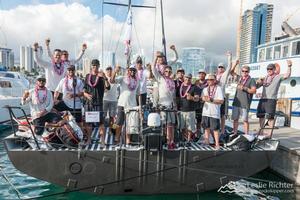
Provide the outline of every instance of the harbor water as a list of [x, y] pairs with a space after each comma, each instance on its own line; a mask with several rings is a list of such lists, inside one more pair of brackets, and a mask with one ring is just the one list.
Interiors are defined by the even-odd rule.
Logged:
[[[82, 199], [121, 200], [136, 200], [140, 199], [147, 200], [176, 200], [221, 199], [225, 200], [240, 199], [254, 200], [269, 199], [289, 199], [287, 200], [297, 199], [297, 188], [286, 180], [279, 177], [269, 170], [266, 170], [252, 177], [243, 179], [237, 182], [233, 182], [225, 188], [220, 190], [206, 192], [198, 194], [163, 195], [133, 196], [98, 196], [80, 192], [67, 192], [64, 188], [30, 177], [14, 168], [8, 157], [3, 144], [3, 138], [12, 132], [8, 130], [0, 133], [0, 137], [1, 141], [0, 146], [0, 200], [9, 199], [35, 199], [39, 196], [39, 199], [73, 199], [77, 200]], [[272, 185], [270, 182], [259, 181], [264, 180], [272, 181]]]

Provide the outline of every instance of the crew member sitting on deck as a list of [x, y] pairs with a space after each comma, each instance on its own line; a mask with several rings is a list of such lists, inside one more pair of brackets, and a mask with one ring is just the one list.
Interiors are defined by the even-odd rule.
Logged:
[[179, 98], [180, 108], [180, 122], [177, 122], [181, 124], [180, 130], [184, 130], [184, 134], [187, 138], [187, 143], [189, 146], [192, 138], [192, 134], [196, 132], [196, 123], [195, 102], [199, 102], [199, 97], [201, 94], [196, 86], [192, 84], [192, 74], [186, 74], [184, 77], [184, 81], [181, 85], [179, 90], [180, 100]]
[[[84, 96], [83, 95], [83, 83], [80, 79], [75, 76], [75, 66], [70, 64], [67, 68], [67, 76], [60, 81], [55, 91], [54, 97], [55, 103], [55, 104], [54, 108], [58, 111], [70, 111], [73, 115], [75, 118], [77, 123], [83, 122], [82, 121], [82, 113], [81, 109], [82, 105], [80, 97]], [[58, 102], [58, 99], [59, 93], [63, 93], [63, 100]]]
[[[99, 125], [99, 131], [101, 138], [102, 144], [104, 144], [105, 134], [104, 120], [103, 105], [103, 98], [105, 90], [109, 90], [110, 89], [110, 85], [103, 71], [99, 71], [100, 62], [96, 59], [94, 59], [91, 63], [92, 68], [90, 73], [86, 75], [84, 87], [84, 97], [86, 98], [85, 105], [85, 112], [90, 111], [95, 111], [99, 112], [99, 117], [100, 121], [98, 127]], [[89, 127], [87, 133], [91, 133], [92, 131]], [[90, 138], [90, 135], [88, 135], [88, 142]]]
[[241, 118], [244, 124], [244, 133], [248, 135], [249, 129], [248, 115], [253, 95], [254, 94], [256, 93], [256, 85], [255, 80], [251, 78], [249, 74], [250, 72], [250, 67], [248, 66], [243, 66], [241, 70], [241, 76], [240, 76], [234, 72], [236, 67], [239, 63], [238, 59], [234, 65], [234, 66], [231, 71], [231, 74], [237, 78], [238, 82], [238, 83], [234, 99], [232, 104], [233, 106], [232, 112], [233, 128], [233, 133], [237, 135], [238, 127], [238, 122], [241, 115]]
[[[157, 52], [155, 58], [155, 62], [154, 60], [155, 65], [151, 66], [153, 74], [158, 83], [159, 103], [161, 105], [170, 110], [176, 108], [175, 102], [176, 94], [175, 82], [172, 78], [172, 70], [171, 66], [167, 65], [165, 66], [161, 66], [157, 61], [159, 58], [160, 54], [161, 53]], [[167, 126], [167, 138], [168, 148], [173, 150], [176, 146], [174, 142], [174, 132], [175, 116], [175, 112], [163, 111], [161, 113], [162, 122]], [[164, 69], [164, 73], [162, 75], [159, 69]]]
[[40, 135], [42, 135], [44, 131], [44, 127], [46, 122], [58, 122], [61, 118], [56, 114], [51, 112], [51, 110], [53, 106], [53, 97], [51, 93], [45, 86], [46, 81], [45, 77], [41, 76], [38, 76], [35, 88], [25, 92], [23, 95], [21, 103], [23, 105], [29, 103], [31, 112], [31, 116], [33, 120], [32, 122], [34, 126], [34, 130], [35, 134]]
[[[291, 60], [287, 60], [287, 72], [284, 74], [279, 74], [275, 72], [276, 68], [275, 64], [269, 64], [267, 67], [267, 76], [263, 78], [258, 79], [256, 83], [257, 83], [257, 88], [261, 87], [262, 86], [263, 87], [262, 96], [259, 102], [257, 109], [257, 117], [259, 118], [261, 129], [263, 126], [265, 116], [269, 119], [268, 124], [272, 129], [274, 125], [274, 118], [276, 109], [277, 97], [278, 92], [281, 81], [282, 81], [290, 77], [291, 73], [292, 62]], [[268, 133], [264, 133], [263, 131], [259, 133], [263, 134], [266, 138], [268, 138], [272, 137], [271, 135], [271, 131]]]
[[202, 123], [203, 127], [205, 130], [205, 144], [209, 144], [209, 137], [211, 130], [213, 131], [214, 135], [215, 145], [216, 149], [219, 149], [219, 139], [220, 119], [221, 115], [220, 111], [220, 107], [224, 100], [224, 96], [221, 87], [217, 84], [216, 83], [216, 76], [212, 74], [208, 74], [210, 75], [207, 75], [208, 87], [204, 88], [201, 97], [204, 102], [202, 117]]
[[[118, 126], [116, 130], [116, 135], [115, 142], [118, 144], [120, 141], [120, 137], [121, 131], [125, 121], [125, 110], [128, 109], [133, 108], [137, 106], [136, 96], [138, 96], [139, 101], [141, 101], [141, 98], [139, 94], [140, 88], [140, 86], [138, 78], [136, 74], [137, 71], [134, 65], [131, 65], [128, 69], [126, 75], [115, 78], [116, 74], [120, 71], [120, 67], [116, 67], [115, 71], [111, 80], [113, 84], [114, 83], [120, 84], [120, 94], [118, 102], [117, 115], [116, 123]], [[131, 141], [129, 133], [126, 132], [126, 144], [129, 145]], [[141, 108], [140, 111], [141, 113]]]

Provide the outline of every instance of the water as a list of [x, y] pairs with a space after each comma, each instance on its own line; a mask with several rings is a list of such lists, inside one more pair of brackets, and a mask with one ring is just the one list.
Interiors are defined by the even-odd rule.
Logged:
[[[137, 200], [141, 199], [146, 200], [203, 200], [217, 199], [228, 200], [237, 200], [241, 199], [250, 200], [257, 200], [270, 199], [274, 200], [281, 199], [287, 199], [289, 200], [296, 199], [296, 188], [288, 189], [284, 191], [279, 188], [269, 187], [265, 188], [264, 182], [249, 180], [243, 180], [236, 182], [231, 182], [220, 191], [212, 191], [199, 194], [162, 195], [134, 196], [99, 196], [78, 192], [69, 193], [40, 198], [44, 200], [57, 199], [63, 200], [66, 199], [88, 199], [95, 200], [93, 199], [110, 200]], [[39, 196], [45, 196], [66, 191], [61, 187], [57, 186], [28, 176], [15, 169], [9, 160], [3, 145], [2, 139], [10, 133], [10, 131], [6, 131], [1, 133], [0, 134], [0, 164], [2, 171], [0, 171], [0, 200], [5, 199], [18, 199], [17, 193], [15, 191], [9, 184], [2, 175], [3, 171], [6, 176], [20, 193], [22, 199], [31, 198]], [[267, 170], [266, 170], [252, 177], [255, 179], [262, 179], [275, 181], [275, 183], [289, 183]], [[263, 189], [269, 189], [268, 193]]]

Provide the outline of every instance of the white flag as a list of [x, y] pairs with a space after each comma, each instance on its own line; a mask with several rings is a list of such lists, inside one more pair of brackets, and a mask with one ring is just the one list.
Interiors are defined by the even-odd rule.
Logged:
[[125, 55], [129, 55], [130, 51], [130, 46], [132, 31], [132, 14], [131, 7], [128, 12], [128, 13], [125, 26], [124, 37], [125, 51]]

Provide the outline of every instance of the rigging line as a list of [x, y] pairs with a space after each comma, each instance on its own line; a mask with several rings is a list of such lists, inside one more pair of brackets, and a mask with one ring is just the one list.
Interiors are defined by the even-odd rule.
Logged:
[[109, 51], [110, 51], [112, 46], [113, 35], [117, 21], [116, 19], [114, 24], [114, 21], [113, 23], [114, 18], [117, 19], [120, 7], [119, 9], [119, 7], [115, 9], [115, 11], [112, 16], [114, 16], [111, 18], [113, 18], [112, 22], [113, 22], [111, 26], [111, 30], [110, 28], [111, 32], [109, 41], [108, 50]]
[[15, 192], [18, 198], [19, 199], [23, 199], [21, 198], [22, 194], [20, 192], [9, 179], [8, 176], [7, 176], [1, 166], [0, 168], [1, 174], [2, 176], [5, 180], [12, 188]]
[[[224, 152], [226, 153], [221, 153], [213, 156], [202, 159], [197, 161], [193, 161], [185, 164], [179, 165], [173, 165], [171, 164], [167, 166], [171, 166], [170, 168], [166, 168], [161, 170], [155, 170], [155, 171], [140, 175], [126, 178], [121, 180], [108, 182], [103, 184], [88, 186], [76, 189], [63, 192], [56, 193], [42, 196], [27, 198], [30, 199], [34, 199], [43, 198], [47, 197], [60, 195], [79, 191], [83, 190], [92, 189], [92, 188], [102, 186], [109, 185], [134, 179], [148, 176], [157, 174], [158, 173], [175, 169], [183, 167], [185, 167], [185, 169], [189, 169], [191, 170], [209, 173], [212, 173], [221, 175], [225, 175], [238, 178], [244, 178], [244, 179], [267, 182], [275, 182], [277, 181], [273, 181], [255, 178], [247, 177], [231, 174], [230, 174], [219, 172], [208, 170], [204, 170], [196, 168], [186, 167], [184, 166], [189, 165], [194, 163], [198, 163], [206, 160], [212, 158], [223, 155], [228, 153], [230, 152]], [[194, 185], [190, 185], [186, 183], [181, 183], [188, 186], [194, 187]], [[95, 159], [100, 161], [100, 160], [95, 158]]]
[[123, 33], [126, 22], [127, 21], [125, 21], [122, 26], [121, 31], [119, 35], [118, 42], [117, 40], [115, 51], [113, 52], [117, 52], [117, 51], [120, 41], [122, 34]]
[[104, 64], [103, 60], [104, 52], [103, 53], [104, 49], [104, 29], [103, 31], [104, 25], [104, 12], [103, 14], [104, 10], [104, 0], [102, 0], [101, 7], [101, 21], [102, 19], [101, 28], [101, 41], [102, 39], [101, 44], [101, 66], [103, 69], [103, 62]]
[[155, 0], [155, 7], [154, 22], [154, 26], [153, 30], [154, 29], [153, 33], [153, 37], [152, 50], [152, 58], [151, 62], [153, 62], [154, 58], [155, 45], [155, 41], [156, 37], [155, 39], [156, 31], [156, 25], [157, 11], [157, 0]]
[[137, 39], [139, 51], [139, 54], [141, 54], [141, 47], [140, 42], [136, 28], [135, 21], [136, 20], [132, 20], [133, 22], [133, 26]]

